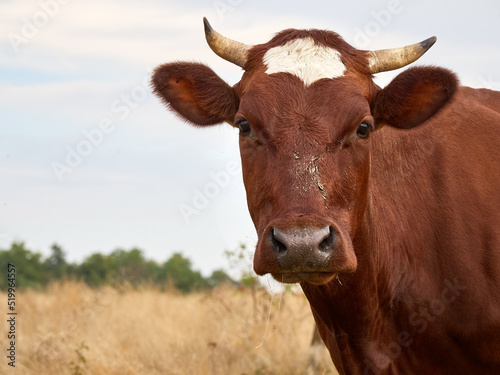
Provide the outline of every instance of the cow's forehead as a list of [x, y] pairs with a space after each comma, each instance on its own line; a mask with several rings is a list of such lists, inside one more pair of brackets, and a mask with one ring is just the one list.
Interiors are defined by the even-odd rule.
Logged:
[[269, 74], [280, 73], [289, 73], [301, 79], [306, 87], [321, 79], [326, 78], [331, 79], [344, 76], [346, 69], [339, 51], [334, 48], [318, 44], [310, 37], [293, 39], [280, 46], [270, 48], [265, 54], [263, 58], [263, 62], [267, 69], [265, 73]]
[[[334, 91], [322, 86], [348, 80], [351, 84], [339, 89], [338, 95], [345, 95], [347, 90], [351, 92], [360, 88], [367, 98], [370, 98], [373, 84], [372, 76], [368, 68], [368, 62], [365, 51], [357, 50], [346, 42], [337, 34], [330, 31], [310, 29], [306, 30], [288, 29], [279, 33], [266, 43], [253, 46], [249, 51], [247, 64], [245, 66], [245, 73], [239, 85], [241, 92], [245, 92], [249, 86], [262, 84], [267, 87], [264, 91], [266, 98], [270, 95], [280, 97], [279, 93], [272, 93], [274, 85], [268, 85], [271, 81], [266, 78], [273, 78], [271, 82], [283, 81], [283, 94], [294, 95], [304, 95], [306, 91], [311, 95], [318, 91], [318, 97], [324, 96], [326, 90], [332, 95]], [[300, 87], [296, 87], [290, 83], [295, 81]], [[286, 76], [294, 79], [290, 81]], [[292, 88], [297, 90], [291, 93]]]

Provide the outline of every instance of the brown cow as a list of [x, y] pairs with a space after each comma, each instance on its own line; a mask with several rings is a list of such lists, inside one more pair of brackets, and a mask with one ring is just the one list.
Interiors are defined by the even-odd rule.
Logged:
[[434, 42], [436, 38], [395, 50], [363, 51], [355, 49], [332, 31], [285, 29], [266, 44], [251, 46], [230, 40], [214, 31], [205, 19], [206, 38], [215, 53], [245, 69], [241, 81], [231, 88], [204, 64], [177, 62], [158, 67], [153, 78], [154, 91], [179, 115], [199, 127], [224, 122], [239, 128], [240, 149], [249, 210], [259, 237], [254, 259], [254, 269], [260, 275], [271, 273], [274, 278], [285, 283], [301, 282], [322, 337], [340, 374], [500, 374], [500, 92], [460, 87], [453, 72], [437, 67], [415, 67], [402, 72], [384, 89], [374, 84], [372, 74], [405, 66], [419, 58]]

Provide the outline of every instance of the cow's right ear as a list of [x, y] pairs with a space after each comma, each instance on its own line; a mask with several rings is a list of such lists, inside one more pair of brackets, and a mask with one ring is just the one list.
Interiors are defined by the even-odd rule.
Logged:
[[237, 110], [239, 101], [235, 91], [212, 70], [207, 66], [202, 64], [185, 62], [177, 62], [162, 65], [155, 69], [152, 79], [152, 83], [155, 93], [166, 103], [168, 107], [176, 112], [183, 118], [195, 125], [201, 126], [217, 124], [226, 121], [232, 123]]

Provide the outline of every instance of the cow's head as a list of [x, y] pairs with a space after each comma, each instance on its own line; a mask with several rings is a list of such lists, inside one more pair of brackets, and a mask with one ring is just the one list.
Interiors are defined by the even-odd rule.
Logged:
[[180, 116], [197, 126], [206, 126], [226, 122], [239, 129], [239, 143], [249, 210], [259, 238], [254, 259], [254, 269], [259, 274], [271, 273], [277, 280], [284, 282], [305, 281], [316, 284], [326, 283], [340, 273], [355, 272], [358, 261], [352, 243], [366, 209], [369, 192], [371, 133], [386, 125], [405, 129], [418, 126], [436, 113], [453, 95], [458, 82], [453, 74], [441, 68], [413, 68], [400, 73], [386, 88], [381, 89], [373, 83], [372, 74], [402, 67], [418, 59], [434, 43], [435, 37], [414, 45], [391, 50], [363, 51], [353, 48], [338, 35], [330, 31], [289, 29], [281, 32], [266, 44], [250, 46], [229, 39], [215, 32], [205, 19], [206, 38], [214, 52], [245, 69], [241, 81], [231, 88], [204, 64], [179, 62], [162, 65], [156, 69], [153, 79], [154, 91]]

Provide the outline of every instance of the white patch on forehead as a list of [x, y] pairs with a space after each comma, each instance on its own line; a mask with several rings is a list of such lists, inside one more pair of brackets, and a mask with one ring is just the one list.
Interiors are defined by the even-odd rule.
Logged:
[[325, 78], [331, 79], [344, 76], [346, 68], [342, 61], [340, 52], [332, 48], [316, 44], [312, 38], [308, 37], [291, 40], [282, 46], [270, 48], [263, 57], [263, 61], [267, 68], [266, 73], [270, 74], [283, 72], [293, 74], [302, 80], [307, 87], [316, 81]]

